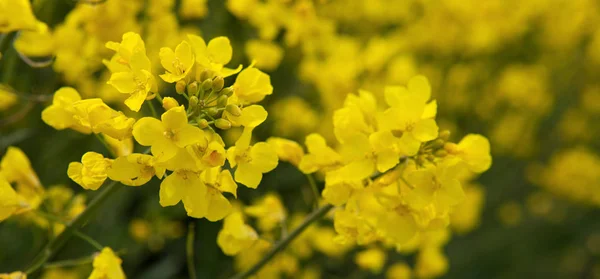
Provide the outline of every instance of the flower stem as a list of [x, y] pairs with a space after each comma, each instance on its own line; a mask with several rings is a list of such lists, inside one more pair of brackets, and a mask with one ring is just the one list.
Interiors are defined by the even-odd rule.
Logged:
[[314, 208], [317, 209], [319, 205], [318, 206], [319, 200], [319, 193], [317, 185], [315, 180], [312, 174], [306, 174], [307, 179], [310, 185], [314, 200]]
[[94, 134], [96, 137], [103, 145], [108, 151], [110, 155], [114, 158], [118, 158], [117, 157], [113, 150], [104, 139], [100, 134], [98, 134], [94, 133]]
[[119, 183], [115, 181], [111, 181], [108, 185], [102, 187], [103, 189], [99, 194], [94, 197], [83, 212], [74, 219], [66, 224], [65, 229], [55, 238], [49, 242], [46, 246], [34, 259], [26, 270], [26, 274], [32, 274], [43, 266], [55, 253], [59, 251], [74, 234], [76, 230], [82, 227], [96, 212], [105, 201], [110, 197], [115, 194], [119, 188], [120, 190]]
[[190, 222], [188, 227], [188, 231], [186, 245], [186, 252], [188, 269], [189, 277], [191, 279], [195, 279], [197, 278], [196, 273], [194, 262], [194, 248], [195, 228], [195, 224], [192, 222]]
[[103, 246], [98, 242], [91, 237], [83, 233], [78, 230], [74, 230], [74, 235], [78, 237], [87, 242], [99, 251], [103, 250]]
[[277, 243], [275, 245], [272, 250], [268, 253], [257, 263], [245, 272], [235, 275], [230, 279], [241, 279], [249, 277], [257, 272], [265, 265], [277, 254], [285, 248], [298, 236], [310, 225], [314, 222], [320, 219], [328, 213], [333, 207], [333, 205], [328, 204], [311, 213], [302, 223], [302, 224], [295, 229], [291, 232], [284, 238]]

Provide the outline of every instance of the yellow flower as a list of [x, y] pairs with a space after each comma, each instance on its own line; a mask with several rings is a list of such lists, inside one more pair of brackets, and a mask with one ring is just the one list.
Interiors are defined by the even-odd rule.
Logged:
[[183, 0], [180, 7], [179, 12], [182, 18], [186, 19], [190, 19], [203, 18], [208, 12], [207, 4], [207, 0]]
[[469, 134], [462, 139], [458, 144], [449, 144], [445, 146], [446, 151], [450, 154], [454, 155], [460, 158], [468, 165], [470, 170], [477, 173], [483, 172], [490, 168], [492, 161], [490, 153], [490, 144], [488, 139], [483, 136], [476, 134]]
[[465, 194], [461, 184], [456, 175], [461, 172], [461, 164], [458, 164], [458, 160], [449, 159], [439, 162], [437, 166], [429, 165], [427, 167], [408, 172], [405, 176], [407, 182], [411, 184], [410, 186], [415, 188], [409, 191], [407, 195], [407, 201], [413, 208], [420, 209], [433, 202], [439, 211], [446, 211], [451, 207], [456, 205], [463, 201]]
[[258, 218], [258, 225], [261, 230], [267, 232], [272, 230], [278, 226], [280, 226], [285, 219], [287, 214], [285, 208], [282, 203], [279, 197], [273, 193], [269, 193], [262, 198], [251, 206], [246, 207], [244, 210], [248, 215], [253, 217]]
[[399, 143], [406, 154], [405, 155], [411, 156], [417, 153], [421, 142], [429, 141], [435, 139], [438, 135], [438, 127], [434, 119], [431, 118], [436, 115], [426, 103], [431, 94], [429, 84], [425, 78], [421, 76], [413, 77], [409, 82], [408, 87], [387, 87], [385, 91], [385, 99], [390, 108], [385, 111], [381, 116], [379, 120], [380, 126], [383, 129], [392, 131], [394, 134], [399, 136]]
[[54, 40], [52, 34], [49, 29], [45, 24], [42, 24], [38, 30], [32, 31], [22, 31], [14, 43], [14, 47], [21, 53], [29, 57], [36, 57], [49, 56], [53, 54], [55, 47]]
[[224, 220], [223, 227], [219, 232], [217, 238], [217, 243], [223, 252], [227, 255], [232, 256], [237, 254], [242, 251], [247, 249], [254, 244], [254, 243], [258, 238], [257, 232], [248, 225], [244, 223], [243, 216], [241, 213], [236, 211], [228, 215]]
[[406, 207], [400, 206], [392, 211], [383, 212], [379, 217], [377, 223], [377, 229], [384, 238], [401, 247], [413, 238], [417, 233], [418, 228], [415, 219], [410, 211]]
[[159, 179], [163, 176], [165, 171], [164, 168], [154, 167], [154, 158], [150, 155], [134, 153], [126, 156], [115, 159], [107, 172], [108, 177], [112, 180], [121, 182], [122, 184], [130, 186], [138, 186], [146, 184], [155, 174]]
[[16, 184], [15, 188], [19, 199], [19, 210], [14, 214], [18, 214], [32, 210], [37, 209], [42, 202], [44, 195], [44, 190], [36, 174], [33, 170], [30, 161], [20, 148], [9, 146], [0, 163], [0, 176], [4, 178], [9, 184]]
[[328, 146], [325, 140], [321, 135], [317, 134], [311, 134], [306, 137], [305, 144], [308, 150], [308, 154], [304, 155], [300, 163], [299, 168], [302, 172], [307, 173], [312, 173], [324, 168], [329, 168], [337, 165], [341, 163], [341, 156], [334, 150]]
[[121, 93], [131, 95], [125, 100], [125, 104], [133, 111], [139, 111], [149, 92], [153, 91], [157, 91], [155, 79], [151, 72], [151, 66], [149, 58], [146, 56], [144, 43], [141, 39], [138, 34], [130, 32], [123, 35], [123, 40], [120, 44], [115, 42], [107, 42], [106, 47], [117, 51], [117, 63], [125, 64], [129, 67], [123, 71], [113, 72], [107, 83], [113, 86]]
[[161, 120], [150, 117], [146, 117], [142, 118], [135, 123], [133, 127], [133, 135], [137, 142], [144, 146], [151, 146], [152, 153], [156, 158], [157, 162], [164, 162], [174, 157], [179, 149], [199, 141], [205, 136], [202, 130], [189, 124], [188, 123], [187, 115], [184, 107], [180, 106], [171, 109], [167, 111], [161, 116]]
[[92, 190], [96, 190], [103, 184], [107, 177], [107, 172], [111, 165], [113, 160], [104, 158], [103, 155], [95, 152], [86, 152], [82, 157], [82, 162], [71, 162], [68, 167], [67, 173], [70, 178], [85, 189]]
[[2, 85], [0, 85], [0, 111], [6, 110], [7, 109], [11, 107], [18, 102], [18, 98], [16, 94], [15, 94], [6, 87]]
[[415, 269], [415, 274], [417, 278], [433, 278], [438, 277], [446, 273], [448, 269], [448, 261], [441, 248], [435, 247], [426, 247], [420, 251], [417, 257]]
[[19, 208], [19, 198], [17, 194], [8, 182], [3, 176], [0, 176], [0, 222], [8, 218], [17, 212]]
[[266, 140], [275, 150], [279, 159], [279, 160], [288, 162], [297, 167], [299, 166], [301, 160], [304, 155], [304, 152], [301, 146], [296, 142], [288, 139], [276, 137], [271, 137]]
[[45, 24], [37, 20], [32, 10], [31, 3], [29, 0], [0, 0], [0, 33], [7, 33], [19, 30], [36, 30], [45, 26]]
[[161, 64], [167, 72], [160, 76], [163, 80], [169, 83], [173, 83], [183, 79], [188, 75], [194, 65], [195, 60], [193, 52], [190, 44], [186, 41], [182, 41], [176, 48], [174, 52], [171, 48], [165, 47], [161, 48], [159, 53]]
[[198, 66], [197, 73], [201, 73], [204, 69], [212, 71], [218, 76], [227, 77], [237, 73], [241, 70], [242, 66], [241, 65], [236, 69], [225, 68], [224, 65], [228, 64], [231, 60], [233, 51], [229, 39], [226, 37], [218, 37], [214, 38], [207, 44], [201, 37], [193, 35], [187, 35], [188, 38], [191, 44], [195, 54], [195, 58]]
[[76, 102], [81, 100], [81, 96], [74, 88], [68, 87], [63, 87], [56, 91], [53, 97], [53, 104], [42, 111], [42, 120], [47, 124], [58, 130], [61, 130], [71, 128], [82, 133], [91, 133], [91, 127], [82, 125], [74, 118], [75, 112], [73, 105]]
[[120, 140], [111, 137], [105, 134], [103, 134], [104, 139], [113, 152], [119, 157], [126, 156], [132, 153], [133, 151], [133, 139], [130, 137]]
[[206, 206], [206, 212], [188, 212], [188, 215], [195, 218], [200, 218], [204, 217], [210, 221], [217, 221], [222, 219], [230, 213], [232, 209], [232, 206], [226, 197], [224, 197], [222, 193], [227, 192], [237, 196], [237, 186], [228, 170], [223, 170], [219, 167], [215, 167], [203, 171], [200, 176], [202, 181], [207, 187], [207, 193], [205, 202]]
[[411, 270], [409, 266], [405, 263], [396, 263], [391, 266], [388, 269], [386, 273], [386, 279], [408, 279], [412, 278], [411, 275]]
[[119, 140], [131, 137], [132, 127], [135, 121], [133, 118], [126, 117], [122, 112], [116, 111], [111, 108], [98, 98], [81, 100], [79, 93], [74, 89], [70, 87], [63, 87], [56, 91], [53, 100], [53, 104], [45, 109], [42, 113], [42, 119], [49, 125], [58, 130], [70, 128], [83, 133], [102, 133]]
[[249, 67], [240, 72], [233, 85], [234, 94], [230, 98], [232, 103], [241, 104], [247, 104], [259, 102], [264, 99], [266, 95], [271, 95], [273, 91], [269, 75], [253, 67]]
[[199, 174], [195, 172], [186, 170], [177, 170], [165, 178], [160, 185], [160, 190], [159, 195], [160, 199], [160, 203], [163, 207], [176, 205], [179, 201], [183, 201], [184, 206], [188, 215], [193, 217], [198, 214], [204, 214], [207, 210], [207, 206], [206, 202], [207, 196], [207, 187], [200, 178]]
[[121, 266], [122, 260], [115, 254], [111, 248], [105, 247], [100, 254], [95, 257], [93, 263], [93, 270], [88, 279], [124, 279], [126, 278]]
[[262, 179], [262, 174], [272, 170], [278, 165], [278, 158], [276, 153], [268, 143], [264, 142], [260, 142], [252, 146], [250, 145], [252, 130], [253, 128], [245, 127], [243, 132], [239, 139], [236, 141], [235, 146], [230, 147], [227, 151], [227, 158], [232, 168], [237, 167], [235, 171], [235, 181], [241, 183], [250, 188], [256, 189]]
[[232, 126], [241, 126], [253, 128], [256, 127], [265, 121], [268, 115], [267, 111], [262, 106], [258, 105], [249, 105], [251, 106], [244, 107], [241, 111], [241, 115], [237, 116], [233, 115], [226, 111], [223, 113], [223, 117], [228, 119], [231, 122]]
[[267, 71], [273, 70], [277, 68], [281, 61], [283, 57], [284, 52], [282, 48], [278, 45], [272, 42], [268, 41], [255, 40], [251, 40], [246, 42], [245, 49], [246, 54], [251, 61], [256, 61], [256, 67]]
[[[6, 273], [0, 274], [0, 279], [27, 279], [27, 274], [24, 273], [19, 271], [18, 271], [8, 274]], [[0, 7], [1, 9], [1, 5]]]
[[385, 263], [386, 259], [386, 252], [378, 248], [370, 248], [370, 249], [362, 251], [356, 254], [355, 259], [356, 264], [363, 269], [367, 269], [376, 274], [380, 273]]

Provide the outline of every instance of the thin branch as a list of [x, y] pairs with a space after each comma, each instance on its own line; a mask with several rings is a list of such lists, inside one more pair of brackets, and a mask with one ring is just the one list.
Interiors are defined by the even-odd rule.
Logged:
[[73, 234], [78, 237], [85, 241], [95, 248], [99, 251], [100, 251], [105, 247], [102, 245], [91, 237], [86, 234], [83, 233], [78, 230], [75, 230]]
[[319, 197], [320, 197], [317, 185], [315, 180], [312, 174], [306, 174], [307, 179], [311, 188], [314, 200], [314, 208], [317, 209], [319, 205], [318, 206], [319, 201]]

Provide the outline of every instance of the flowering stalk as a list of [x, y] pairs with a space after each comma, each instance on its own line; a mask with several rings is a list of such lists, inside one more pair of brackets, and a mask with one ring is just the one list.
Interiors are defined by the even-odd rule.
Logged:
[[50, 241], [46, 246], [34, 259], [32, 263], [26, 270], [26, 274], [32, 274], [42, 267], [58, 250], [62, 248], [65, 244], [74, 234], [78, 229], [82, 227], [87, 220], [94, 215], [100, 206], [119, 189], [118, 182], [113, 181], [104, 187], [102, 191], [92, 200], [83, 212], [65, 226], [65, 230], [55, 238]]
[[240, 279], [247, 278], [257, 272], [265, 265], [276, 255], [289, 245], [294, 239], [298, 236], [309, 226], [314, 222], [320, 219], [328, 213], [335, 206], [328, 204], [324, 206], [313, 212], [295, 229], [275, 245], [273, 249], [268, 253], [257, 263], [245, 272], [236, 275], [230, 278], [233, 279]]

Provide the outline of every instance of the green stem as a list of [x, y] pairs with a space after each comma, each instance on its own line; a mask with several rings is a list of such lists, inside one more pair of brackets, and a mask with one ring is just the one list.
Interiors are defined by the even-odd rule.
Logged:
[[151, 113], [154, 118], [159, 118], [157, 113], [151, 101], [148, 101], [147, 103], [150, 109]]
[[188, 227], [188, 231], [186, 245], [186, 251], [187, 261], [189, 276], [190, 279], [195, 279], [197, 278], [196, 273], [194, 262], [194, 246], [195, 228], [195, 224], [192, 222], [190, 222]]
[[249, 277], [257, 272], [265, 265], [277, 254], [285, 248], [310, 225], [314, 222], [320, 219], [328, 213], [332, 208], [333, 210], [333, 205], [328, 204], [313, 212], [304, 220], [302, 224], [291, 232], [284, 238], [275, 245], [272, 250], [268, 253], [257, 263], [245, 272], [235, 275], [230, 279], [241, 279]]
[[311, 188], [311, 190], [313, 194], [314, 201], [314, 205], [315, 209], [318, 208], [319, 198], [320, 195], [319, 194], [318, 188], [316, 184], [316, 182], [312, 174], [306, 174], [307, 179]]
[[83, 233], [78, 230], [75, 230], [73, 234], [78, 237], [87, 242], [99, 251], [100, 251], [105, 247], [98, 242], [89, 236]]
[[108, 151], [110, 155], [114, 158], [118, 158], [117, 157], [113, 150], [102, 137], [100, 134], [97, 134], [95, 133], [96, 138], [101, 142]]
[[115, 194], [118, 189], [120, 189], [118, 182], [112, 181], [107, 185], [102, 187], [103, 189], [99, 194], [94, 197], [83, 212], [74, 219], [66, 224], [65, 229], [55, 238], [49, 242], [46, 246], [34, 259], [26, 270], [26, 274], [31, 274], [39, 269], [53, 256], [58, 252], [75, 233], [75, 231], [83, 226], [96, 212], [104, 202], [110, 197]]
[[87, 256], [82, 258], [67, 260], [54, 262], [52, 263], [48, 263], [43, 266], [44, 269], [53, 268], [70, 267], [82, 265], [87, 264], [89, 264], [93, 262], [93, 257]]

